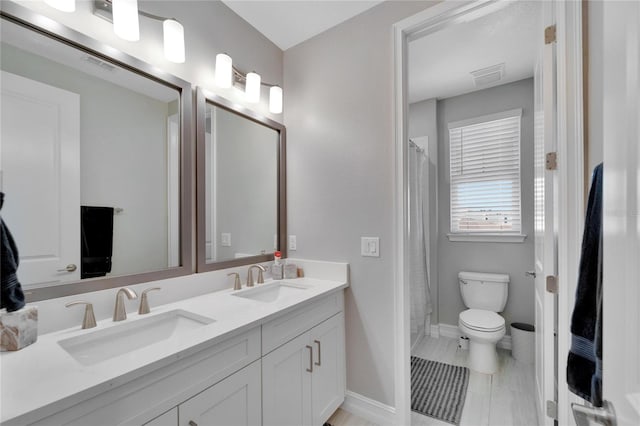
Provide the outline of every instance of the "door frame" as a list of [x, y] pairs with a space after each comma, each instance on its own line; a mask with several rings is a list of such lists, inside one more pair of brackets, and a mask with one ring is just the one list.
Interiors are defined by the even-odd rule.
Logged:
[[[566, 358], [570, 345], [570, 314], [573, 308], [579, 258], [584, 210], [584, 192], [583, 91], [582, 2], [570, 2], [556, 1], [557, 51], [557, 82], [558, 104], [557, 116], [558, 182], [557, 195], [558, 280], [560, 284], [558, 296], [558, 336], [564, 336], [557, 340], [558, 360], [558, 424], [568, 424], [573, 421], [569, 413], [569, 395], [564, 372], [566, 368]], [[408, 240], [407, 211], [408, 189], [406, 171], [408, 140], [408, 120], [407, 69], [409, 41], [438, 30], [444, 26], [459, 22], [463, 14], [498, 5], [495, 0], [461, 1], [447, 0], [394, 24], [393, 28], [394, 158], [394, 261], [395, 358], [394, 362], [395, 382], [395, 424], [410, 424], [410, 339], [408, 263], [407, 248]]]

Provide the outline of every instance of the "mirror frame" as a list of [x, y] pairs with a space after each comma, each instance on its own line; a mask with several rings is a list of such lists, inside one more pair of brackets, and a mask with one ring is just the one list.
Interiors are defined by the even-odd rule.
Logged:
[[249, 109], [219, 96], [198, 86], [196, 93], [196, 131], [197, 153], [196, 159], [197, 187], [197, 272], [204, 272], [270, 261], [274, 259], [273, 253], [207, 263], [206, 258], [206, 210], [205, 202], [206, 180], [205, 172], [206, 168], [205, 147], [206, 107], [208, 103], [228, 111], [259, 124], [275, 130], [279, 133], [277, 173], [278, 177], [277, 186], [277, 226], [278, 246], [283, 258], [287, 257], [287, 226], [286, 173], [286, 129], [284, 125], [259, 114]]
[[119, 276], [73, 281], [56, 285], [23, 288], [27, 303], [119, 287], [192, 274], [193, 270], [192, 225], [192, 135], [193, 105], [192, 84], [163, 71], [158, 68], [120, 51], [31, 10], [11, 2], [0, 1], [0, 20], [6, 20], [97, 57], [101, 59], [176, 90], [179, 95], [181, 136], [180, 159], [180, 266], [159, 270]]

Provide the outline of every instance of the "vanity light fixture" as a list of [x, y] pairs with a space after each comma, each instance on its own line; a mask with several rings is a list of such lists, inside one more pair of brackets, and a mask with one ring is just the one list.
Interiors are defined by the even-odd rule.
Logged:
[[125, 40], [130, 41], [139, 41], [139, 16], [137, 0], [111, 0], [112, 4], [113, 28], [116, 35]]
[[[139, 16], [143, 16], [150, 19], [163, 22], [163, 33], [165, 58], [170, 61], [176, 63], [185, 63], [185, 52], [184, 29], [183, 25], [174, 18], [169, 18], [152, 14], [139, 9], [137, 0], [93, 0], [93, 14], [114, 23], [114, 32], [120, 37], [129, 41], [135, 41], [139, 40]], [[52, 1], [63, 1], [61, 0], [49, 0]]]
[[277, 86], [273, 86], [270, 88], [269, 105], [269, 109], [271, 113], [279, 114], [282, 113], [283, 101], [283, 92], [281, 87]]
[[271, 113], [278, 114], [282, 113], [283, 107], [283, 93], [282, 88], [277, 85], [261, 81], [260, 75], [255, 72], [250, 72], [245, 74], [233, 65], [231, 57], [224, 53], [216, 54], [215, 81], [217, 86], [223, 88], [231, 88], [235, 82], [240, 85], [244, 85], [245, 93], [245, 99], [250, 103], [258, 103], [260, 100], [262, 86], [270, 87], [269, 96], [269, 110]]
[[215, 78], [216, 85], [222, 88], [230, 88], [233, 83], [233, 77], [234, 69], [233, 71], [232, 61], [231, 57], [224, 53], [219, 53], [221, 54], [216, 55]]
[[261, 83], [261, 79], [260, 75], [254, 72], [250, 72], [246, 75], [246, 79], [245, 90], [246, 100], [251, 103], [257, 103], [260, 101]]
[[75, 10], [75, 0], [45, 0], [45, 3], [54, 8], [64, 12], [74, 12]]

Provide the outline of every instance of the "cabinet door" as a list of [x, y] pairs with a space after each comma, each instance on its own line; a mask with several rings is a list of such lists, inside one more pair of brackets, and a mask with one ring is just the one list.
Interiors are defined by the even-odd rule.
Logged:
[[178, 426], [178, 408], [176, 407], [157, 417], [149, 422], [144, 424], [143, 426]]
[[326, 422], [339, 406], [343, 403], [345, 395], [345, 363], [344, 314], [341, 312], [313, 328], [310, 333], [314, 352], [314, 371], [312, 377], [312, 401], [313, 425], [321, 425]]
[[262, 382], [263, 398], [263, 426], [305, 426], [311, 424], [311, 377], [313, 373], [309, 371], [312, 366], [312, 348], [309, 339], [309, 331], [268, 354], [262, 358], [262, 368], [263, 378]]
[[256, 361], [213, 386], [207, 389], [179, 406], [179, 426], [191, 426], [195, 424], [201, 426], [253, 426], [261, 424], [261, 396], [260, 392], [261, 372], [260, 361]]

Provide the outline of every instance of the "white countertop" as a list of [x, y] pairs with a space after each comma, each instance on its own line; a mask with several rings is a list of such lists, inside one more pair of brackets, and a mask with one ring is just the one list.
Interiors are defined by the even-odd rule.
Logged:
[[[128, 314], [127, 321], [114, 323], [111, 319], [99, 321], [96, 328], [81, 330], [79, 326], [39, 336], [36, 343], [19, 351], [0, 353], [1, 390], [0, 397], [0, 421], [21, 423], [21, 417], [31, 422], [48, 416], [163, 367], [235, 335], [239, 334], [308, 303], [348, 286], [347, 282], [304, 278], [283, 280], [309, 286], [305, 291], [279, 299], [274, 302], [262, 302], [231, 295], [233, 290], [224, 290], [160, 306], [151, 306], [151, 313], [146, 315]], [[61, 340], [108, 328], [176, 309], [180, 309], [210, 318], [216, 321], [183, 334], [89, 366], [80, 364], [57, 343]]]

